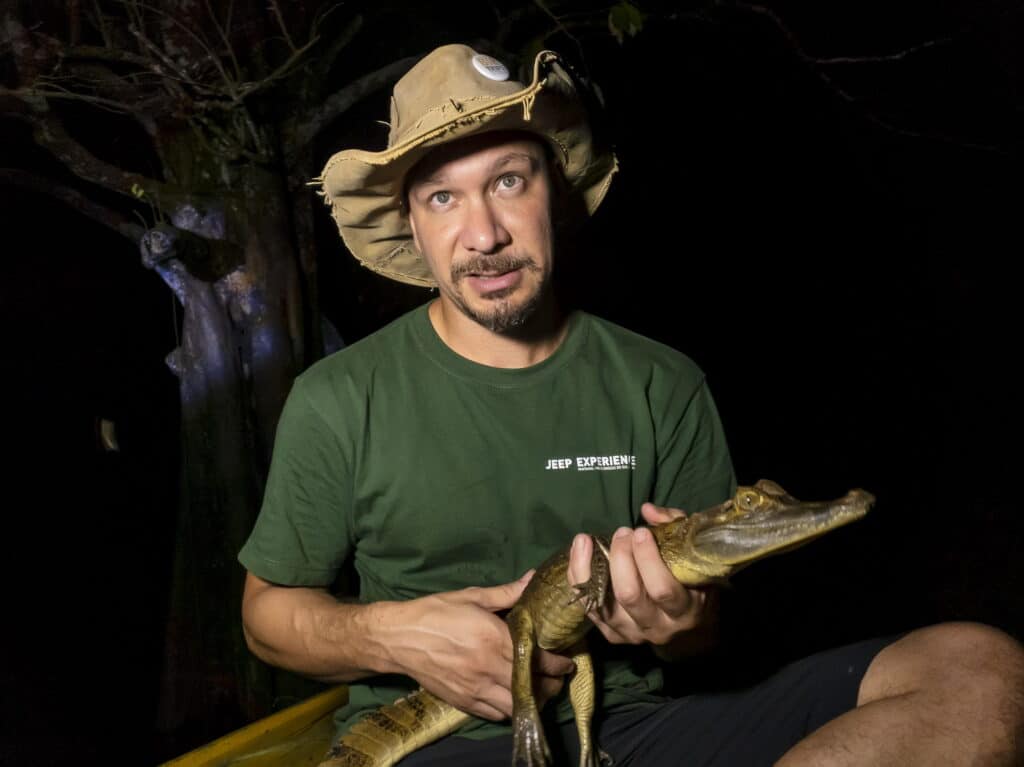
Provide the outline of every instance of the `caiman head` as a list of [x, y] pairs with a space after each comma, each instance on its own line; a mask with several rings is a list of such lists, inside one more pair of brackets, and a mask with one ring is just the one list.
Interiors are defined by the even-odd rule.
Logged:
[[740, 486], [733, 497], [720, 505], [652, 528], [663, 558], [675, 577], [685, 585], [699, 585], [722, 582], [731, 575], [757, 560], [798, 547], [830, 531], [864, 516], [875, 502], [875, 497], [862, 489], [854, 489], [839, 499], [822, 502], [803, 502], [791, 496], [777, 484], [768, 480], [760, 480], [754, 486]]

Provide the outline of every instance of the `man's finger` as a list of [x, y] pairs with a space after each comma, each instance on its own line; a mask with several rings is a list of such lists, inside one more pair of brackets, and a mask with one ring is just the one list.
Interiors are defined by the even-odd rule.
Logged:
[[494, 685], [482, 699], [477, 701], [476, 704], [481, 710], [488, 711], [487, 717], [495, 721], [499, 721], [512, 715], [512, 698], [510, 690], [499, 685]]
[[634, 531], [624, 527], [617, 530], [612, 539], [610, 549], [609, 574], [615, 598], [630, 616], [637, 619], [637, 612], [642, 613], [646, 610], [646, 594], [634, 560], [632, 539]]
[[502, 721], [510, 716], [505, 714], [496, 708], [485, 703], [478, 702], [467, 712], [485, 719], [498, 722]]
[[585, 583], [590, 579], [591, 561], [593, 550], [593, 542], [590, 536], [585, 534], [577, 534], [571, 547], [567, 575], [570, 584], [575, 585]]
[[644, 519], [648, 524], [655, 525], [666, 523], [681, 516], [686, 516], [684, 511], [675, 508], [658, 506], [652, 503], [648, 502], [641, 505], [641, 513]]
[[650, 530], [643, 528], [639, 528], [633, 532], [633, 552], [636, 565], [641, 581], [650, 601], [671, 617], [679, 617], [690, 609], [692, 601], [689, 594], [672, 575], [664, 563]]
[[611, 644], [635, 644], [627, 636], [619, 631], [613, 626], [603, 620], [598, 616], [591, 616], [592, 622], [597, 630], [604, 636], [605, 640]]
[[519, 598], [527, 584], [525, 577], [512, 582], [490, 587], [471, 587], [454, 592], [466, 601], [489, 611], [496, 611], [510, 608]]

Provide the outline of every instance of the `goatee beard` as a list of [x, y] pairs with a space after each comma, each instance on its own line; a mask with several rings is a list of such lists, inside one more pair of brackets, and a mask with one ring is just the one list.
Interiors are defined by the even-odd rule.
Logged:
[[464, 313], [479, 324], [496, 333], [505, 333], [524, 326], [535, 313], [541, 303], [543, 291], [538, 290], [525, 301], [517, 305], [499, 296], [495, 299], [489, 311], [474, 310], [462, 301], [461, 296], [458, 297], [457, 304]]
[[450, 298], [463, 314], [492, 332], [504, 333], [523, 327], [534, 314], [542, 302], [546, 287], [541, 285], [521, 303], [517, 304], [507, 299], [517, 290], [516, 286], [488, 293], [484, 299], [489, 303], [486, 309], [475, 309], [468, 304], [457, 287], [459, 279], [473, 274], [500, 274], [520, 269], [538, 274], [543, 270], [528, 256], [509, 254], [481, 256], [451, 266], [451, 288], [448, 292]]

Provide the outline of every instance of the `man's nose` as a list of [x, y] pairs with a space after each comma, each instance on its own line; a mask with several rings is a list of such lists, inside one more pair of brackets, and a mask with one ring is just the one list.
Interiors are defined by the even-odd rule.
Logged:
[[503, 226], [498, 215], [487, 199], [475, 201], [468, 205], [461, 235], [461, 243], [466, 250], [487, 253], [493, 252], [510, 243], [511, 235]]

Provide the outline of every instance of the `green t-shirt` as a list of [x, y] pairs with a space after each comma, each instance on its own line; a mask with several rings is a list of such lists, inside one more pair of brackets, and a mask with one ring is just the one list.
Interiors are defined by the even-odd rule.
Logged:
[[[604, 534], [641, 523], [640, 506], [645, 501], [695, 511], [722, 502], [736, 486], [725, 437], [702, 373], [685, 355], [588, 314], [572, 313], [565, 341], [547, 360], [525, 369], [500, 369], [479, 365], [456, 354], [436, 334], [424, 305], [361, 341], [315, 364], [296, 380], [279, 423], [271, 469], [260, 516], [238, 559], [253, 574], [279, 585], [327, 587], [350, 556], [361, 579], [360, 601], [401, 600], [472, 586], [489, 586], [512, 581], [584, 532]], [[646, 648], [610, 646], [602, 640], [591, 642], [604, 708], [658, 700], [663, 678], [656, 659]], [[392, 701], [416, 686], [411, 678], [388, 676], [352, 683], [349, 702], [336, 717], [341, 730], [364, 711]], [[510, 731], [507, 726], [475, 720], [459, 733], [479, 739]], [[556, 704], [560, 722], [573, 717], [565, 695]]]

